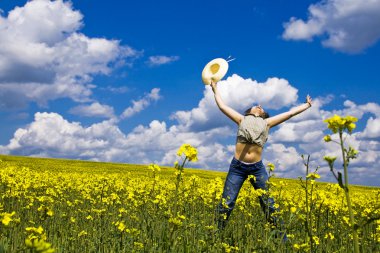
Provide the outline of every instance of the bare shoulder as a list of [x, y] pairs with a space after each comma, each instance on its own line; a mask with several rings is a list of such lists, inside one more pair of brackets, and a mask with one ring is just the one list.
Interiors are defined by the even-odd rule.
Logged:
[[270, 128], [276, 125], [275, 121], [276, 120], [272, 118], [274, 117], [269, 117], [271, 118], [266, 118], [265, 120], [268, 128]]

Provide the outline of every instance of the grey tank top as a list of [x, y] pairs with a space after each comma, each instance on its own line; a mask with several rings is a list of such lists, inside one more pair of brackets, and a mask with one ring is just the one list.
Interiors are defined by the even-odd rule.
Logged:
[[266, 142], [268, 137], [269, 127], [267, 124], [266, 120], [260, 117], [257, 117], [253, 115], [246, 115], [242, 120], [238, 128], [237, 137], [237, 142], [242, 143], [247, 143], [256, 144], [260, 146], [261, 147], [263, 147]]

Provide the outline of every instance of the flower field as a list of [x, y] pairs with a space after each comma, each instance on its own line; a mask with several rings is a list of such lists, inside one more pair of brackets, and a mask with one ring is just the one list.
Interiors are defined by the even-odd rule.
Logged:
[[[265, 219], [257, 198], [263, 192], [255, 191], [247, 181], [244, 185], [238, 199], [237, 205], [225, 230], [216, 231], [214, 209], [220, 199], [225, 173], [190, 169], [186, 169], [179, 173], [176, 168], [161, 168], [155, 165], [147, 166], [46, 159], [0, 156], [0, 252], [310, 252], [312, 246], [314, 252], [352, 252], [352, 237], [347, 209], [344, 199], [344, 191], [336, 184], [316, 183], [313, 178], [309, 180], [308, 201], [306, 205], [305, 177], [302, 181], [271, 178], [269, 194], [274, 197], [279, 208], [277, 215], [284, 221], [284, 228], [290, 240], [285, 243], [275, 236], [275, 230]], [[351, 187], [351, 196], [356, 218], [361, 252], [380, 252], [380, 224], [379, 218], [380, 188]], [[308, 230], [312, 230], [312, 243], [308, 238]]]

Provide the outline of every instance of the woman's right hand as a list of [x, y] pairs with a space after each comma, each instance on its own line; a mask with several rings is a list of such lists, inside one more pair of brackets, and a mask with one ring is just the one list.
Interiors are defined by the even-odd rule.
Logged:
[[212, 80], [211, 81], [210, 85], [212, 88], [212, 89], [214, 93], [217, 87], [217, 83]]

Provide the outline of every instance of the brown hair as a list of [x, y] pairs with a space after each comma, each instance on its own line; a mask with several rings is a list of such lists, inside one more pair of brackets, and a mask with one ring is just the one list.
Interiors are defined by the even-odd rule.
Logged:
[[[258, 117], [260, 117], [264, 119], [268, 118], [270, 117], [269, 112], [268, 114], [265, 110], [263, 114]], [[245, 110], [244, 114], [245, 116], [250, 115], [254, 115], [250, 113], [250, 112], [252, 108], [253, 107], [249, 108], [246, 110]]]

